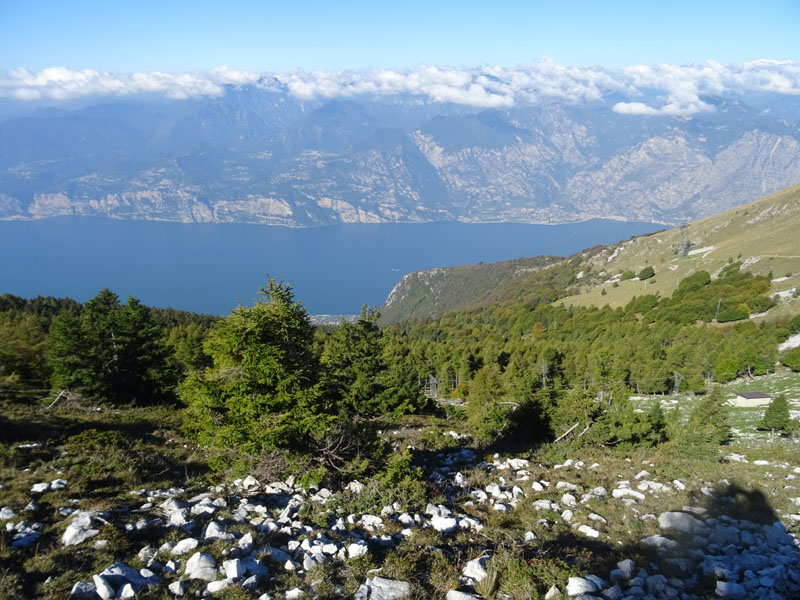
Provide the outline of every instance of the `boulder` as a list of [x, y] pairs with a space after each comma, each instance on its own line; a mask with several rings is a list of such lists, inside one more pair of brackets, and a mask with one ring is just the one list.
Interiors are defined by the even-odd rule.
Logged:
[[380, 577], [375, 577], [368, 580], [359, 588], [354, 597], [354, 600], [401, 600], [409, 597], [410, 592], [410, 584], [406, 582], [391, 580]]
[[213, 594], [215, 593], [231, 587], [234, 585], [234, 580], [229, 578], [215, 581], [210, 581], [207, 585], [206, 589], [209, 593]]
[[79, 600], [96, 600], [97, 596], [96, 589], [94, 583], [85, 581], [78, 581], [73, 586], [70, 593], [70, 597]]
[[95, 587], [97, 596], [98, 596], [104, 600], [109, 600], [115, 597], [116, 593], [114, 589], [106, 579], [101, 575], [93, 574], [93, 580]]
[[208, 554], [197, 552], [188, 559], [185, 568], [185, 576], [190, 579], [198, 579], [206, 581], [214, 581], [217, 577], [216, 563], [213, 557]]
[[579, 596], [585, 594], [592, 594], [598, 590], [598, 586], [594, 582], [587, 578], [579, 577], [570, 577], [568, 580], [566, 591], [570, 597]]
[[173, 596], [183, 596], [189, 589], [189, 582], [184, 579], [171, 583], [166, 587]]
[[662, 513], [658, 518], [659, 526], [663, 531], [677, 533], [685, 535], [692, 535], [701, 534], [707, 531], [707, 527], [703, 521], [686, 512], [676, 511]]
[[199, 540], [190, 537], [183, 539], [176, 544], [171, 550], [171, 554], [175, 556], [180, 556], [188, 553], [197, 548], [199, 544]]
[[467, 562], [462, 570], [462, 575], [471, 579], [478, 583], [488, 576], [485, 566], [488, 561], [488, 557], [480, 557]]
[[448, 591], [446, 596], [446, 600], [481, 600], [481, 597], [477, 595], [469, 593], [453, 590]]
[[69, 525], [62, 536], [62, 544], [65, 546], [71, 546], [79, 544], [99, 534], [99, 530], [91, 527], [91, 525], [82, 521], [76, 523], [75, 521]]
[[737, 600], [742, 599], [747, 597], [747, 591], [743, 586], [735, 582], [717, 581], [715, 592], [718, 597], [723, 598], [728, 598]]
[[243, 563], [240, 559], [237, 558], [224, 561], [222, 567], [226, 577], [228, 579], [236, 580], [244, 576], [246, 570]]
[[458, 527], [458, 523], [455, 518], [449, 517], [434, 516], [431, 520], [431, 524], [434, 529], [442, 533], [449, 533], [456, 530]]

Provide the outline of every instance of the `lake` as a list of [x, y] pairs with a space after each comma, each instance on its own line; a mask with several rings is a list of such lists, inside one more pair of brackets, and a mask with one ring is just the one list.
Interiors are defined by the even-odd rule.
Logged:
[[68, 217], [31, 221], [0, 221], [0, 292], [26, 297], [48, 295], [85, 301], [107, 286], [124, 300], [130, 293], [146, 304], [224, 315], [239, 302], [250, 304], [269, 275], [289, 283], [310, 314], [356, 314], [363, 304], [380, 306], [399, 279], [409, 271], [444, 266], [498, 261], [542, 254], [567, 255], [597, 244], [609, 244], [637, 235], [665, 228], [659, 224], [597, 220], [565, 225], [483, 224], [444, 222], [420, 224], [354, 224], [304, 229], [242, 224], [192, 224]]

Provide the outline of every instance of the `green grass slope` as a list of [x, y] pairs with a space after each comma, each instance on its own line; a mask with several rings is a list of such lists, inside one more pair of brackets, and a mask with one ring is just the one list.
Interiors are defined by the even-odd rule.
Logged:
[[[693, 272], [704, 270], [714, 275], [732, 260], [743, 260], [743, 268], [757, 275], [772, 275], [772, 294], [780, 294], [781, 302], [769, 312], [777, 315], [797, 312], [798, 302], [791, 291], [800, 287], [800, 184], [720, 214], [677, 228], [635, 238], [607, 248], [587, 260], [579, 280], [578, 292], [563, 299], [563, 304], [577, 306], [624, 306], [635, 296], [647, 294], [670, 295], [681, 280]], [[648, 265], [653, 267], [656, 276], [645, 280], [633, 279], [623, 280], [621, 276], [628, 270], [637, 274]]]
[[[624, 306], [635, 296], [654, 294], [663, 297], [671, 295], [681, 280], [694, 272], [705, 270], [714, 275], [730, 262], [740, 260], [744, 269], [758, 275], [772, 274], [772, 294], [779, 294], [781, 302], [768, 312], [771, 319], [794, 314], [800, 309], [800, 300], [794, 297], [793, 290], [800, 288], [800, 184], [777, 193], [714, 216], [684, 226], [634, 238], [612, 246], [591, 248], [567, 258], [541, 256], [510, 261], [417, 271], [408, 274], [398, 283], [381, 309], [383, 324], [411, 319], [434, 317], [456, 310], [517, 300], [531, 304], [559, 300], [567, 306]], [[654, 268], [655, 276], [641, 281], [636, 276], [647, 266]], [[622, 279], [627, 270], [634, 274], [634, 278]]]

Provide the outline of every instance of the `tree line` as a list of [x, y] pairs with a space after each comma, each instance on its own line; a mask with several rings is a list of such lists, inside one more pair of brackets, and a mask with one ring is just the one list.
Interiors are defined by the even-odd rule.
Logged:
[[[577, 308], [557, 305], [569, 265], [557, 265], [536, 275], [543, 284], [538, 290], [521, 290], [505, 301], [381, 328], [378, 310], [365, 307], [356, 322], [315, 328], [289, 285], [270, 279], [253, 306], [238, 306], [225, 318], [147, 307], [131, 296], [124, 302], [108, 289], [83, 304], [68, 299], [0, 297], [0, 393], [29, 397], [44, 387], [69, 391], [94, 401], [114, 405], [172, 402], [183, 409], [185, 429], [207, 447], [217, 468], [252, 469], [254, 465], [271, 465], [274, 471], [296, 470], [318, 480], [327, 473], [355, 474], [366, 469], [387, 450], [377, 433], [382, 420], [411, 412], [444, 410], [422, 394], [421, 380], [436, 376], [439, 396], [464, 399], [464, 409], [448, 409], [447, 416], [463, 420], [474, 437], [484, 445], [516, 437], [532, 443], [560, 440], [620, 447], [654, 445], [696, 434], [713, 441], [725, 430], [724, 408], [713, 386], [742, 375], [757, 376], [775, 369], [778, 343], [800, 330], [800, 315], [784, 322], [755, 324], [748, 316], [772, 307], [768, 279], [741, 271], [733, 262], [714, 279], [702, 271], [685, 278], [670, 297], [642, 296], [619, 308]], [[687, 391], [705, 395], [688, 430], [656, 403], [643, 411], [630, 401], [631, 394], [664, 394]], [[795, 369], [793, 350], [781, 358]]]

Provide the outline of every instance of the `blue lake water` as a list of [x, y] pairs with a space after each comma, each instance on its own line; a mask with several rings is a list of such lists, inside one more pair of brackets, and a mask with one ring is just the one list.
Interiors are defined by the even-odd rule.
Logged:
[[238, 303], [251, 304], [268, 275], [288, 282], [311, 314], [355, 314], [363, 304], [380, 306], [398, 280], [409, 271], [548, 254], [567, 255], [597, 244], [610, 244], [630, 237], [664, 228], [657, 224], [597, 220], [567, 225], [479, 224], [448, 222], [420, 224], [356, 224], [307, 229], [238, 224], [191, 224], [68, 217], [20, 222], [0, 221], [0, 291], [25, 297], [48, 295], [85, 301], [106, 286], [124, 298], [131, 294], [146, 304], [224, 315]]

